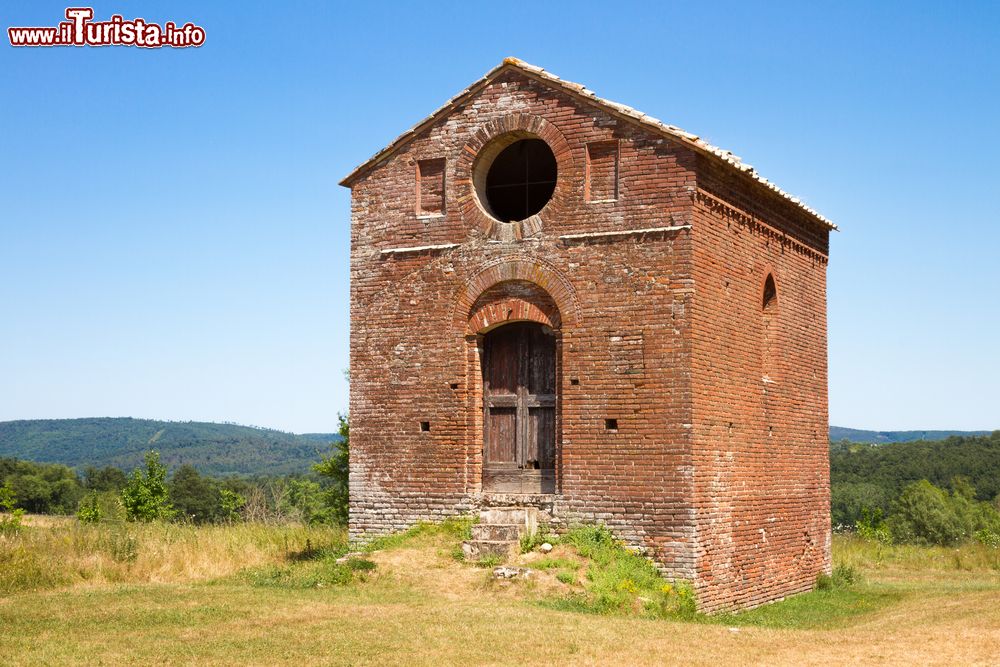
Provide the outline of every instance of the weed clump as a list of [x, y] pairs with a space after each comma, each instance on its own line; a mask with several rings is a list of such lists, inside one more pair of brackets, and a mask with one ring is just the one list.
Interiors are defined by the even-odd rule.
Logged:
[[861, 582], [861, 578], [860, 574], [854, 566], [842, 563], [834, 567], [831, 574], [821, 573], [817, 576], [815, 589], [822, 591], [828, 591], [838, 589], [845, 589]]
[[271, 566], [245, 572], [241, 577], [248, 583], [254, 586], [293, 589], [321, 588], [346, 585], [356, 581], [367, 581], [367, 575], [376, 569], [376, 564], [368, 559], [360, 558], [351, 558], [339, 563], [330, 556], [321, 559], [302, 563], [280, 566]]
[[520, 540], [520, 552], [523, 554], [533, 551], [543, 544], [547, 543], [554, 545], [559, 543], [559, 536], [551, 532], [547, 525], [541, 525], [533, 534], [525, 533]]

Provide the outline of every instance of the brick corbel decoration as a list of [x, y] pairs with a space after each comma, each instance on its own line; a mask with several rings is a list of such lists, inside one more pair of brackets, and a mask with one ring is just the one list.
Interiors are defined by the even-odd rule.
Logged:
[[[513, 113], [487, 123], [475, 131], [461, 152], [455, 167], [454, 179], [458, 190], [457, 204], [465, 223], [471, 228], [479, 229], [487, 239], [509, 242], [539, 236], [547, 217], [558, 216], [565, 210], [570, 177], [575, 172], [571, 148], [563, 135], [553, 124], [541, 117], [523, 113]], [[519, 139], [538, 138], [546, 142], [553, 153], [557, 164], [557, 177], [555, 189], [550, 200], [539, 213], [517, 222], [501, 222], [489, 213], [477, 194], [477, 169], [486, 168], [503, 149]]]

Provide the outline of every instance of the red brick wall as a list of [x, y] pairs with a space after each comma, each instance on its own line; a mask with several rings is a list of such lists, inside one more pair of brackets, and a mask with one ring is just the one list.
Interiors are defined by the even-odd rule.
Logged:
[[[549, 323], [558, 321], [557, 491], [551, 506], [557, 522], [603, 521], [626, 539], [646, 547], [668, 575], [698, 580], [705, 605], [738, 600], [739, 590], [718, 568], [740, 566], [734, 545], [750, 545], [741, 530], [708, 529], [711, 517], [741, 517], [743, 494], [724, 484], [746, 477], [727, 462], [732, 446], [716, 439], [719, 419], [743, 424], [735, 456], [760, 472], [761, 488], [773, 493], [777, 481], [767, 478], [768, 452], [753, 449], [765, 418], [748, 416], [764, 409], [759, 396], [759, 361], [749, 363], [742, 350], [730, 360], [728, 348], [718, 346], [710, 309], [725, 302], [717, 284], [733, 268], [712, 250], [721, 223], [697, 198], [699, 159], [687, 149], [516, 72], [506, 72], [352, 184], [351, 283], [351, 530], [353, 537], [402, 529], [421, 519], [435, 519], [478, 507], [481, 497], [482, 403], [475, 334], [501, 310]], [[506, 130], [544, 137], [556, 154], [559, 172], [556, 195], [536, 219], [517, 227], [517, 241], [489, 221], [472, 198], [471, 172], [476, 151]], [[821, 424], [825, 444], [825, 338], [822, 271], [767, 254], [777, 269], [783, 337], [796, 338], [797, 318], [808, 318], [820, 332], [820, 350], [798, 350], [780, 373], [796, 375], [801, 359], [812, 369], [819, 354], [824, 360], [820, 373], [800, 386], [823, 390], [800, 408], [777, 403], [778, 438], [795, 432], [796, 442], [782, 447], [809, 460], [801, 469], [821, 463], [798, 433]], [[588, 202], [588, 144], [613, 141], [618, 147], [617, 200]], [[417, 214], [417, 161], [445, 159], [443, 214]], [[563, 235], [691, 225], [677, 231], [602, 239], [559, 239]], [[740, 395], [741, 420], [720, 415], [712, 383]], [[757, 237], [746, 233], [731, 243], [742, 267], [763, 251]], [[827, 497], [818, 493], [803, 500], [810, 517]], [[398, 254], [384, 250], [457, 244]], [[618, 421], [617, 433], [604, 429], [609, 417]], [[719, 492], [719, 510], [711, 510], [711, 493]], [[430, 432], [421, 432], [419, 422], [430, 421]], [[600, 192], [614, 193], [604, 180]]]
[[[753, 606], [813, 587], [817, 574], [830, 569], [829, 467], [828, 458], [826, 307], [826, 236], [798, 224], [795, 209], [765, 196], [758, 187], [705, 162], [700, 165], [693, 231], [695, 296], [692, 311], [694, 342], [692, 367], [696, 517], [699, 541], [697, 586], [700, 604], [706, 609]], [[778, 295], [765, 314], [763, 303], [765, 279], [772, 274]]]

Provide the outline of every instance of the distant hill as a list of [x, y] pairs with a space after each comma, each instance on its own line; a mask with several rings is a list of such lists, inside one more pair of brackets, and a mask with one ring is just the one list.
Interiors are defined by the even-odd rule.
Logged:
[[171, 468], [190, 463], [204, 473], [215, 476], [236, 475], [280, 475], [306, 472], [339, 436], [332, 434], [309, 434], [299, 435], [273, 430], [230, 424], [195, 422], [173, 422], [126, 418], [89, 418], [81, 419], [0, 421], [0, 457], [12, 457], [42, 462], [60, 463], [79, 468], [110, 465], [129, 470], [139, 465], [148, 449], [158, 450], [164, 463]]
[[[269, 474], [278, 475], [307, 472], [310, 467], [338, 436], [324, 433], [298, 434], [233, 424], [198, 422], [175, 422], [127, 418], [88, 418], [84, 419], [28, 420], [0, 422], [0, 457], [11, 457], [43, 462], [60, 463], [75, 467], [112, 465], [129, 470], [139, 465], [148, 450], [156, 448], [169, 468], [187, 463], [212, 476]], [[989, 435], [989, 431], [872, 431], [830, 426], [830, 440], [835, 443], [844, 440], [875, 444], [929, 440], [941, 440], [951, 436]]]
[[907, 442], [925, 440], [932, 441], [945, 439], [952, 436], [961, 436], [965, 437], [989, 435], [990, 431], [931, 430], [925, 431], [880, 431], [862, 430], [836, 426], [830, 426], [830, 441], [835, 442], [846, 440], [853, 442], [881, 443]]

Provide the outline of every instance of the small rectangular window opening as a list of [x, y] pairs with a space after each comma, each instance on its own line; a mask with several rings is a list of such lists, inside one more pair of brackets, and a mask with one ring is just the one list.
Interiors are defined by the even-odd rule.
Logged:
[[619, 159], [619, 146], [617, 140], [587, 143], [587, 154], [585, 188], [585, 198], [587, 202], [606, 202], [618, 199]]
[[420, 431], [423, 432], [429, 432], [430, 430], [430, 422], [428, 421], [421, 421], [420, 424]]
[[618, 431], [618, 424], [617, 419], [609, 418], [605, 420], [605, 429], [609, 431]]
[[445, 158], [418, 160], [417, 167], [416, 209], [419, 216], [430, 216], [443, 215], [445, 210]]
[[570, 381], [571, 385], [576, 386], [580, 384], [580, 382], [578, 378], [571, 378]]

